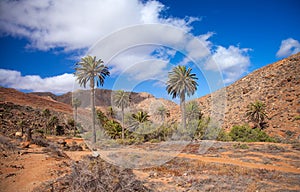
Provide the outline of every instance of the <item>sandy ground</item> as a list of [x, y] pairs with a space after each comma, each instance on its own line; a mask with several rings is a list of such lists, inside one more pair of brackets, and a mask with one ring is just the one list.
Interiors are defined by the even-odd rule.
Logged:
[[[17, 152], [4, 155], [4, 152], [0, 159], [0, 191], [7, 192], [31, 191], [42, 183], [46, 181], [52, 180], [62, 176], [70, 172], [70, 166], [73, 161], [79, 161], [84, 155], [91, 155], [91, 151], [64, 151], [67, 157], [55, 157], [43, 150], [45, 148], [35, 145], [30, 145], [29, 148], [23, 149]], [[235, 166], [243, 168], [268, 170], [288, 174], [295, 174], [300, 176], [300, 154], [299, 150], [294, 150], [291, 145], [279, 144], [273, 144], [259, 143], [249, 144], [250, 149], [231, 149], [232, 145], [227, 144], [222, 147], [222, 152], [209, 151], [204, 154], [197, 154], [196, 145], [188, 146], [182, 153], [178, 154], [176, 158], [197, 161], [210, 164], [229, 165]], [[149, 183], [160, 183], [162, 191], [171, 187], [174, 184], [171, 182], [172, 178], [166, 177], [150, 177], [151, 172], [143, 170], [133, 170], [137, 177], [139, 179]], [[68, 143], [82, 143], [83, 139], [50, 138], [53, 142], [59, 139], [64, 139]], [[264, 150], [259, 151], [258, 149], [269, 149], [268, 145], [284, 151], [277, 152], [273, 150], [268, 151]], [[142, 157], [147, 151], [143, 149], [139, 148], [139, 153]], [[133, 153], [128, 148], [127, 151], [113, 151], [114, 153], [118, 153], [122, 152]], [[109, 156], [112, 151], [107, 151], [105, 155]], [[163, 155], [162, 152], [157, 152], [158, 157], [159, 156]], [[300, 185], [294, 187], [295, 189], [300, 190]], [[175, 189], [181, 191], [180, 185]]]

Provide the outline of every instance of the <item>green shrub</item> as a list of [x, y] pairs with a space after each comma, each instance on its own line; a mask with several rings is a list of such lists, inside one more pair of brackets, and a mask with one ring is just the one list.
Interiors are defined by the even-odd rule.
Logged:
[[232, 139], [230, 135], [228, 134], [230, 133], [226, 133], [224, 129], [221, 129], [219, 132], [218, 137], [217, 135], [217, 140], [220, 141], [226, 141], [224, 142], [232, 141]]
[[159, 143], [161, 141], [157, 139], [151, 139], [150, 142], [153, 143]]
[[[107, 134], [112, 138], [114, 139], [121, 138], [122, 130], [122, 126], [117, 121], [113, 120], [108, 120], [108, 122], [107, 120], [103, 126], [105, 130], [106, 134]], [[125, 135], [127, 135], [127, 133], [125, 130]]]
[[232, 139], [233, 141], [250, 142], [274, 142], [275, 140], [268, 135], [263, 131], [257, 128], [253, 129], [248, 126], [249, 125], [244, 125], [240, 126], [233, 126], [233, 127], [229, 133], [229, 135]]
[[239, 143], [235, 143], [234, 145], [233, 143], [233, 147], [236, 149], [249, 149], [249, 146], [247, 144], [243, 143], [244, 144]]
[[127, 139], [122, 140], [124, 139], [118, 139], [116, 140], [118, 144], [125, 145], [139, 144], [144, 142], [142, 138], [125, 138]]

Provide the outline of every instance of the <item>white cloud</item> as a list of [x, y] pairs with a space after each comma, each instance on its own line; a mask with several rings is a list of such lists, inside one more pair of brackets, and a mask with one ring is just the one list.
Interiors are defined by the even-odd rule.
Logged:
[[281, 45], [277, 53], [276, 54], [277, 57], [287, 57], [293, 54], [295, 54], [299, 52], [300, 52], [300, 45], [299, 41], [296, 40], [292, 38], [287, 38], [289, 39], [282, 40]]
[[[27, 38], [30, 43], [27, 47], [45, 51], [57, 48], [62, 48], [66, 51], [75, 51], [89, 49], [88, 54], [95, 55], [110, 65], [112, 76], [124, 73], [131, 76], [140, 81], [145, 80], [154, 76], [161, 77], [161, 74], [166, 74], [166, 65], [175, 54], [175, 50], [180, 51], [190, 59], [196, 61], [210, 56], [212, 44], [208, 39], [214, 34], [210, 32], [196, 37], [190, 34], [193, 22], [201, 20], [200, 18], [190, 17], [180, 18], [170, 17], [160, 14], [166, 9], [162, 3], [155, 1], [124, 0], [90, 0], [80, 1], [66, 0], [62, 1], [50, 0], [28, 0], [16, 1], [2, 0], [0, 4], [0, 34]], [[11, 71], [14, 79], [18, 84], [1, 78], [1, 83], [6, 82], [5, 85], [20, 89], [27, 89], [37, 91], [53, 91], [57, 93], [65, 91], [70, 91], [69, 86], [73, 87], [74, 79], [70, 73], [55, 77], [43, 78], [36, 76], [22, 76], [19, 72]], [[249, 58], [244, 55], [245, 50], [233, 47], [225, 48], [220, 47], [211, 57], [219, 63], [226, 61], [220, 67], [225, 75], [227, 82], [233, 81], [244, 72], [250, 63]], [[207, 69], [217, 71], [212, 63]]]
[[78, 84], [75, 84], [75, 78], [73, 74], [67, 74], [67, 73], [53, 77], [43, 78], [37, 75], [30, 75], [22, 76], [20, 72], [12, 70], [0, 69], [0, 85], [6, 87], [37, 92], [47, 92], [49, 91], [57, 94], [69, 92], [79, 88]]
[[212, 55], [205, 65], [205, 69], [215, 71], [219, 71], [223, 73], [225, 83], [230, 83], [238, 79], [243, 73], [247, 72], [247, 68], [249, 67], [250, 63], [250, 59], [248, 55], [246, 53], [250, 50], [248, 49], [242, 49], [238, 47], [233, 46], [229, 46], [229, 48], [227, 49], [221, 46], [218, 46], [216, 50]]
[[186, 31], [191, 30], [190, 23], [198, 19], [188, 17], [184, 19], [172, 18], [164, 18], [160, 17], [161, 10], [164, 10], [164, 5], [157, 1], [150, 1], [143, 3], [137, 0], [90, 0], [80, 1], [66, 0], [62, 1], [48, 0], [25, 0], [21, 1], [0, 1], [0, 31], [5, 34], [24, 37], [29, 39], [31, 43], [28, 47], [36, 48], [42, 50], [48, 50], [52, 48], [62, 47], [66, 50], [72, 50], [84, 48], [88, 48], [98, 40], [113, 32], [121, 29], [125, 27], [141, 24], [149, 24], [156, 23], [169, 24], [173, 26], [179, 27]]
[[[168, 67], [168, 62], [164, 60], [146, 60], [141, 63], [137, 63], [131, 67], [126, 70], [125, 73], [126, 73], [132, 77], [135, 81], [141, 81], [139, 82], [146, 80], [164, 80], [166, 77], [167, 72], [168, 74], [167, 65]], [[144, 69], [146, 68], [147, 70]], [[140, 72], [143, 71], [142, 73]]]
[[201, 35], [196, 38], [191, 39], [187, 44], [186, 47], [187, 53], [188, 51], [188, 56], [192, 58], [197, 59], [197, 60], [205, 57], [209, 55], [210, 55], [210, 50], [212, 43], [209, 41], [207, 40], [214, 34], [210, 32], [209, 33], [202, 35]]

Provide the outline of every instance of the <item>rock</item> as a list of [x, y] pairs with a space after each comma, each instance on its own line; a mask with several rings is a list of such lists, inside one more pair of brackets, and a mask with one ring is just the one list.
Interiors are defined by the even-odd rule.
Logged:
[[31, 143], [28, 141], [24, 142], [23, 142], [19, 145], [21, 145], [21, 148], [29, 148], [29, 147]]
[[65, 140], [63, 139], [59, 139], [57, 142], [57, 144], [64, 146], [63, 147], [67, 144]]
[[92, 157], [95, 157], [96, 158], [100, 156], [100, 154], [96, 151], [92, 151]]

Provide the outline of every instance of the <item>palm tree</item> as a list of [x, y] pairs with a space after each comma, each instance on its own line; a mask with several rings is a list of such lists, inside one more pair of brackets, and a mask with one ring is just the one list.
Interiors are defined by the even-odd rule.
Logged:
[[265, 118], [267, 118], [266, 110], [266, 106], [263, 102], [259, 101], [255, 101], [257, 102], [251, 102], [247, 107], [246, 116], [249, 120], [254, 122], [260, 129], [263, 128], [263, 123], [264, 125]]
[[155, 113], [161, 117], [161, 121], [164, 122], [164, 120], [165, 116], [169, 116], [170, 115], [168, 109], [164, 107], [166, 106], [163, 105], [159, 106], [156, 110], [158, 111]]
[[190, 122], [190, 120], [192, 120], [201, 119], [202, 115], [201, 111], [199, 107], [199, 106], [196, 101], [191, 101], [187, 103], [186, 108], [186, 116]]
[[77, 78], [77, 80], [82, 87], [82, 84], [85, 88], [88, 81], [90, 82], [91, 101], [92, 121], [92, 129], [93, 135], [92, 142], [95, 143], [96, 141], [95, 120], [95, 80], [97, 88], [99, 85], [103, 86], [105, 78], [110, 75], [110, 73], [108, 69], [109, 68], [102, 63], [104, 63], [101, 59], [97, 60], [95, 56], [93, 57], [88, 55], [88, 56], [82, 58], [81, 61], [76, 64], [75, 73], [74, 73]]
[[180, 105], [182, 117], [182, 122], [183, 128], [186, 128], [186, 124], [185, 105], [185, 101], [186, 93], [188, 97], [189, 96], [193, 95], [197, 89], [198, 84], [197, 84], [196, 80], [197, 80], [196, 74], [190, 72], [193, 69], [189, 68], [187, 70], [186, 66], [180, 66], [180, 65], [176, 67], [170, 72], [169, 72], [166, 90], [167, 90], [168, 94], [171, 94], [173, 99], [177, 97], [180, 97]]
[[124, 139], [124, 109], [128, 107], [130, 102], [130, 97], [129, 93], [124, 91], [125, 90], [118, 90], [114, 95], [113, 99], [115, 104], [118, 108], [121, 108], [122, 114], [122, 139]]
[[78, 108], [81, 104], [81, 100], [80, 100], [77, 98], [73, 98], [72, 101], [72, 106], [74, 107], [75, 113], [75, 118], [74, 116], [75, 123], [75, 127], [76, 129], [77, 117], [77, 110]]
[[149, 117], [150, 117], [147, 112], [139, 111], [135, 114], [132, 114], [132, 118], [137, 122], [139, 123], [143, 123], [149, 121]]

